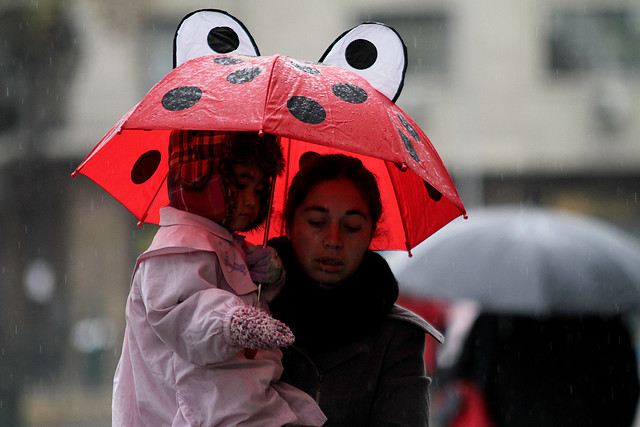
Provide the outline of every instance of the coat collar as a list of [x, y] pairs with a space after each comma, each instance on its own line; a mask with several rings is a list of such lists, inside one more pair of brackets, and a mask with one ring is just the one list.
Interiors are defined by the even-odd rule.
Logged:
[[393, 319], [407, 322], [419, 327], [421, 329], [427, 334], [432, 336], [437, 341], [440, 343], [444, 343], [444, 335], [424, 319], [406, 308], [396, 305], [394, 305], [387, 316]]
[[205, 217], [184, 211], [179, 210], [169, 206], [167, 206], [160, 209], [160, 220], [159, 225], [164, 227], [179, 225], [190, 226], [202, 229], [216, 236], [229, 242], [236, 242], [241, 243], [245, 237], [232, 233], [227, 229], [219, 224]]

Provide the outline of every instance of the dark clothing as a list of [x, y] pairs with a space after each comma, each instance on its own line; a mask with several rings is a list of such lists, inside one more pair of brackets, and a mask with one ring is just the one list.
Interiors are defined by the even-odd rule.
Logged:
[[284, 379], [314, 397], [328, 418], [327, 426], [427, 426], [429, 417], [428, 379], [424, 366], [425, 332], [442, 341], [442, 336], [425, 321], [414, 314], [394, 304], [398, 294], [397, 282], [383, 258], [372, 252], [368, 252], [359, 269], [352, 277], [336, 289], [322, 289], [300, 270], [287, 240], [278, 239], [269, 243], [279, 251], [287, 273], [286, 285], [271, 306], [273, 315], [289, 325], [296, 336], [296, 345], [284, 350]]
[[484, 314], [478, 318], [467, 339], [460, 361], [457, 377], [474, 380], [484, 392], [490, 412], [497, 426], [607, 426], [626, 427], [632, 425], [639, 394], [636, 358], [627, 329], [619, 317], [607, 319], [596, 317], [555, 317], [540, 319], [529, 317]]

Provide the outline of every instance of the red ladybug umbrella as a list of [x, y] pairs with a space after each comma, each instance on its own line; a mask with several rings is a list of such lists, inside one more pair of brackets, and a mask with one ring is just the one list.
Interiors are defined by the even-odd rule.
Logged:
[[[282, 55], [256, 57], [230, 54], [200, 56], [179, 65], [149, 91], [147, 95], [113, 127], [75, 171], [92, 179], [128, 208], [141, 222], [158, 223], [160, 208], [168, 204], [166, 177], [168, 169], [168, 142], [171, 131], [177, 129], [248, 131], [270, 133], [281, 137], [288, 166], [285, 177], [277, 179], [273, 205], [275, 214], [271, 218], [270, 236], [282, 234], [281, 213], [289, 182], [297, 170], [298, 159], [306, 150], [321, 153], [342, 152], [359, 157], [378, 179], [383, 200], [382, 232], [372, 245], [372, 249], [411, 249], [457, 216], [466, 213], [452, 181], [436, 151], [425, 134], [405, 112], [358, 74], [336, 66], [299, 61]], [[263, 239], [250, 236], [250, 240], [259, 241]]]

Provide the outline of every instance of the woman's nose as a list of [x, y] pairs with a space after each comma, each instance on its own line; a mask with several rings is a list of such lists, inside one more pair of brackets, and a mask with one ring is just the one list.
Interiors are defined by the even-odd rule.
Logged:
[[328, 226], [324, 240], [324, 244], [327, 248], [336, 249], [341, 248], [343, 243], [341, 231], [339, 226]]

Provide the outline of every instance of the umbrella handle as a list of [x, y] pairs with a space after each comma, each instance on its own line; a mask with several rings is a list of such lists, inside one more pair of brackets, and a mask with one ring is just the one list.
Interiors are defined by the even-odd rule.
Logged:
[[[245, 348], [244, 351], [244, 356], [248, 359], [254, 359], [257, 353], [256, 349], [249, 348]], [[258, 300], [257, 302], [259, 303], [261, 295], [261, 284], [257, 284], [258, 288]]]
[[[265, 226], [265, 231], [263, 241], [263, 247], [267, 246], [269, 231], [269, 225], [271, 217], [272, 209], [272, 204], [273, 198], [275, 191], [275, 185], [276, 177], [274, 177], [270, 185], [270, 190], [268, 202], [268, 209]], [[257, 349], [245, 348], [244, 350], [244, 354], [247, 359], [254, 359], [257, 353]], [[262, 286], [259, 282], [258, 286], [258, 290], [257, 303], [259, 303], [261, 298], [261, 288]]]
[[265, 229], [263, 241], [263, 247], [267, 246], [269, 232], [270, 230], [270, 225], [272, 214], [272, 208], [273, 200], [275, 192], [275, 185], [277, 177], [274, 176], [270, 185], [270, 189], [268, 201], [267, 206], [268, 204], [268, 210], [267, 215], [265, 221]]

